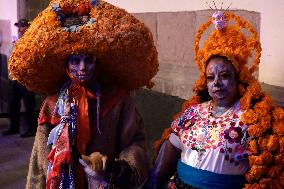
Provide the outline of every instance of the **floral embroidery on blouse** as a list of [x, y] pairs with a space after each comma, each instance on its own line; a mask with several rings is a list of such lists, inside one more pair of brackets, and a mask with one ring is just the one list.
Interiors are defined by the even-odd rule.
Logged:
[[248, 156], [249, 154], [247, 140], [248, 140], [247, 127], [240, 119], [240, 115], [241, 111], [236, 109], [235, 105], [226, 112], [221, 116], [212, 116], [212, 100], [204, 103], [193, 106], [185, 110], [185, 112], [177, 119], [172, 123], [171, 127], [174, 134], [178, 136], [181, 144], [183, 148], [189, 148], [192, 150], [197, 151], [201, 161], [208, 150], [218, 150], [220, 154], [218, 155], [223, 155], [224, 160], [228, 161], [236, 166], [239, 166], [241, 161], [247, 161]]

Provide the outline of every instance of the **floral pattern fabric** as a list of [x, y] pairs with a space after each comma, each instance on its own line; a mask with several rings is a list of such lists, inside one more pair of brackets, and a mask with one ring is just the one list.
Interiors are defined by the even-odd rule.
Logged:
[[193, 106], [185, 110], [185, 111], [180, 117], [173, 121], [171, 126], [172, 132], [169, 140], [173, 145], [182, 150], [181, 161], [193, 167], [221, 174], [231, 174], [235, 175], [244, 174], [248, 169], [248, 157], [249, 153], [248, 146], [248, 142], [249, 138], [247, 132], [247, 127], [240, 119], [243, 112], [241, 111], [239, 102], [237, 102], [228, 110], [220, 116], [213, 116], [212, 111], [213, 105], [212, 100], [204, 103]]

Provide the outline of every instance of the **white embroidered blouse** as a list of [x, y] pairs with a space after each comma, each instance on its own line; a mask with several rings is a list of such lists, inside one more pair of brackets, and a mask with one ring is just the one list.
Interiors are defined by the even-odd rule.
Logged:
[[185, 110], [181, 116], [175, 120], [173, 122], [171, 126], [172, 130], [169, 140], [174, 146], [182, 150], [181, 157], [181, 161], [186, 164], [196, 168], [221, 174], [242, 175], [247, 172], [249, 167], [248, 162], [248, 157], [249, 153], [248, 146], [248, 140], [247, 127], [240, 119], [243, 112], [241, 110], [239, 101], [232, 107], [219, 117], [213, 116], [212, 113], [213, 101], [209, 101], [191, 107]]

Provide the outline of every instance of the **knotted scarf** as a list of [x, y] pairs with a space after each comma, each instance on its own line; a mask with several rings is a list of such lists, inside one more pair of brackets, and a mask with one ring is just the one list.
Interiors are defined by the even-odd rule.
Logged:
[[[77, 152], [72, 152], [70, 147], [75, 144], [71, 144], [71, 140], [75, 141], [76, 150], [77, 150], [79, 154], [85, 154], [87, 144], [90, 142], [90, 128], [88, 110], [88, 99], [92, 100], [97, 97], [89, 90], [71, 74], [67, 70], [67, 73], [72, 81], [71, 85], [67, 89], [66, 91], [68, 98], [72, 100], [77, 106], [77, 114], [76, 135], [74, 139], [70, 139], [70, 134], [68, 134], [68, 124], [64, 123], [62, 124], [60, 129], [60, 133], [57, 133], [56, 140], [53, 144], [52, 150], [49, 154], [48, 159], [51, 164], [52, 165], [48, 174], [47, 185], [48, 189], [58, 188], [59, 184], [62, 180], [60, 175], [62, 166], [68, 164], [74, 166], [76, 170], [75, 174], [76, 178], [76, 184], [79, 188], [84, 185], [84, 173], [80, 165], [76, 162], [72, 162], [71, 157]], [[99, 111], [98, 107], [96, 111]], [[96, 128], [99, 128], [98, 124]], [[99, 133], [101, 131], [98, 129]]]

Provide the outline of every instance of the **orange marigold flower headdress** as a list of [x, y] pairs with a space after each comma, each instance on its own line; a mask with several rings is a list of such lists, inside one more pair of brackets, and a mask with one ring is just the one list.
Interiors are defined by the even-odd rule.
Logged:
[[[243, 83], [248, 83], [247, 79], [253, 80], [251, 74], [256, 71], [260, 62], [261, 50], [261, 45], [259, 39], [258, 33], [254, 29], [252, 25], [247, 21], [238, 16], [228, 12], [223, 14], [222, 10], [214, 13], [212, 17], [205, 23], [201, 25], [195, 37], [194, 49], [195, 53], [195, 61], [199, 69], [200, 73], [200, 79], [196, 82], [194, 90], [197, 92], [205, 88], [205, 77], [206, 63], [209, 58], [214, 55], [218, 55], [227, 57], [232, 63], [239, 74], [239, 77]], [[200, 50], [200, 42], [202, 35], [209, 27], [211, 24], [215, 24], [215, 29], [209, 36], [204, 43], [202, 48]], [[248, 57], [253, 55], [255, 56], [253, 64], [249, 69], [248, 67]], [[247, 37], [243, 32], [242, 29], [246, 29], [251, 35]], [[234, 24], [230, 25], [229, 26], [230, 20], [234, 20]], [[248, 74], [250, 77], [246, 77]], [[241, 75], [245, 75], [245, 77]]]
[[57, 92], [63, 84], [67, 81], [68, 77], [65, 70], [66, 64], [66, 58], [68, 54], [83, 53], [94, 55], [99, 60], [98, 65], [103, 72], [102, 77], [106, 82], [116, 83], [130, 90], [143, 86], [151, 86], [151, 80], [156, 74], [158, 70], [158, 64], [157, 51], [153, 41], [153, 37], [149, 29], [142, 23], [133, 16], [124, 10], [114, 6], [101, 0], [52, 0], [47, 8], [40, 13], [34, 20], [21, 39], [16, 43], [9, 61], [9, 69], [11, 76], [30, 90], [35, 92], [51, 94]]

